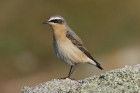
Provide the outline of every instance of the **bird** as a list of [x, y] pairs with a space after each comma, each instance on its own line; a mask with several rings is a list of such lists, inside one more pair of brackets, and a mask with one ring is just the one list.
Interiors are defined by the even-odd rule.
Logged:
[[102, 66], [93, 58], [84, 45], [82, 41], [79, 37], [67, 24], [67, 23], [63, 17], [59, 15], [56, 15], [49, 17], [49, 19], [42, 23], [45, 24], [49, 24], [51, 27], [53, 31], [53, 44], [54, 50], [58, 58], [62, 60], [65, 63], [69, 64], [71, 66], [68, 74], [67, 78], [71, 78], [70, 77], [74, 71], [80, 63], [87, 63], [95, 66], [101, 70], [103, 70]]

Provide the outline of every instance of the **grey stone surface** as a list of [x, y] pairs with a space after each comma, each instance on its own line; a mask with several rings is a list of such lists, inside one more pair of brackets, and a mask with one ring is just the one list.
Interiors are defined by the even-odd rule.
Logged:
[[21, 91], [21, 93], [140, 93], [140, 64], [133, 66], [125, 66], [124, 68], [112, 70], [98, 76], [94, 76], [81, 80], [79, 80], [77, 81], [66, 78], [67, 79], [56, 79], [46, 82], [40, 84], [34, 87], [23, 87]]

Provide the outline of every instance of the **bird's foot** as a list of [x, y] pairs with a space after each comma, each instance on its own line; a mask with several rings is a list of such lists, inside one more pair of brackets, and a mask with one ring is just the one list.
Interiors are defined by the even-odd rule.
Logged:
[[65, 78], [61, 78], [59, 79], [64, 79], [68, 80], [68, 79], [72, 80], [76, 80], [75, 79], [68, 77], [63, 77]]

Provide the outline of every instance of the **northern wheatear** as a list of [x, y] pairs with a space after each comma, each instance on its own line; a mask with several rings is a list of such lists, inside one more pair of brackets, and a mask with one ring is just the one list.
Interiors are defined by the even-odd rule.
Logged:
[[102, 70], [103, 70], [103, 69], [99, 63], [94, 59], [93, 58], [86, 48], [84, 46], [81, 39], [78, 37], [74, 31], [70, 29], [70, 28], [67, 24], [63, 17], [56, 15], [58, 16], [52, 16], [46, 21], [42, 23], [45, 24], [49, 24], [53, 30], [53, 44], [55, 52], [58, 58], [59, 58], [64, 62], [70, 65], [71, 65], [70, 71], [69, 72], [68, 77], [69, 79], [71, 75], [74, 71], [80, 62], [81, 63], [88, 63], [93, 65], [97, 67]]

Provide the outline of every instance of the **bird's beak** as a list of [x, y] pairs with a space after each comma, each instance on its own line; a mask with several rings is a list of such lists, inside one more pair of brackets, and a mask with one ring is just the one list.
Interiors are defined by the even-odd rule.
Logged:
[[49, 23], [48, 19], [47, 21], [43, 22], [43, 24], [48, 24]]

